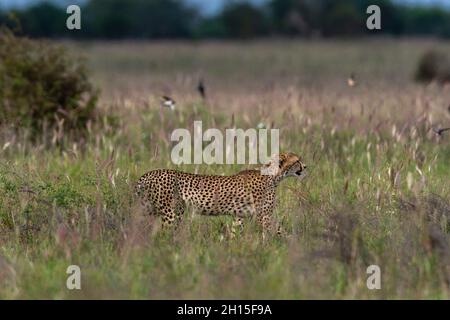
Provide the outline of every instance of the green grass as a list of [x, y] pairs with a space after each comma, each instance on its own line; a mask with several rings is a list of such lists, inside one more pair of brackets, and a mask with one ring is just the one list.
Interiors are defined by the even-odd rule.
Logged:
[[[92, 129], [87, 141], [79, 143], [66, 139], [60, 149], [47, 142], [31, 144], [23, 134], [2, 130], [0, 141], [0, 298], [12, 299], [25, 298], [39, 299], [120, 298], [145, 299], [172, 298], [330, 299], [365, 298], [449, 299], [450, 274], [449, 224], [450, 214], [450, 151], [449, 136], [438, 137], [429, 131], [431, 127], [448, 119], [445, 108], [439, 107], [449, 94], [444, 88], [420, 87], [410, 82], [406, 70], [411, 71], [414, 61], [401, 59], [393, 53], [422, 44], [385, 41], [386, 51], [370, 53], [365, 43], [311, 44], [256, 43], [246, 46], [242, 44], [204, 44], [200, 59], [194, 57], [199, 48], [186, 44], [128, 44], [142, 48], [142, 54], [127, 59], [121, 48], [106, 44], [83, 47], [93, 66], [94, 77], [104, 91], [101, 108], [114, 118], [105, 116], [104, 124]], [[175, 232], [158, 231], [158, 221], [145, 216], [136, 203], [132, 193], [133, 183], [146, 171], [162, 167], [202, 173], [231, 174], [247, 166], [229, 165], [173, 165], [170, 160], [170, 134], [174, 128], [192, 128], [192, 120], [203, 120], [203, 128], [213, 127], [224, 130], [230, 126], [233, 113], [237, 127], [250, 128], [262, 121], [280, 128], [281, 150], [300, 153], [310, 169], [309, 177], [301, 182], [291, 179], [282, 182], [278, 191], [278, 204], [275, 214], [288, 232], [288, 237], [263, 239], [257, 225], [250, 222], [234, 240], [226, 236], [230, 217], [202, 217], [188, 211], [182, 224]], [[196, 78], [192, 76], [205, 59], [204, 70], [211, 70], [210, 99], [203, 104], [192, 91]], [[344, 86], [347, 72], [362, 69], [368, 60], [370, 70], [381, 69], [373, 78], [366, 77], [358, 87], [351, 89]], [[167, 84], [177, 101], [177, 111], [159, 110], [158, 97], [165, 89], [157, 89], [158, 82]], [[82, 291], [66, 289], [67, 267], [73, 264], [80, 266], [82, 274]], [[368, 290], [366, 268], [372, 264], [380, 265], [382, 275], [382, 290]], [[139, 60], [146, 65], [162, 63], [161, 70], [148, 76], [149, 90], [143, 88], [141, 70], [133, 69]], [[312, 82], [295, 81], [295, 71], [314, 69], [317, 75]], [[276, 72], [287, 60], [295, 64], [285, 77]], [[108, 83], [103, 80], [124, 71], [124, 90], [115, 79]], [[392, 70], [399, 62], [403, 73], [396, 80], [391, 78]], [[216, 70], [210, 62], [220, 63], [224, 47], [230, 56]], [[325, 78], [334, 71], [344, 76], [341, 83]], [[295, 51], [287, 54], [284, 47], [302, 51], [306, 60], [296, 59]], [[263, 88], [272, 73], [276, 84], [270, 89]], [[110, 52], [109, 59], [96, 67], [104, 52]], [[179, 62], [175, 71], [168, 66], [172, 60]], [[352, 65], [352, 58], [369, 56]], [[278, 63], [266, 65], [269, 56]], [[339, 56], [346, 51], [350, 57]]]

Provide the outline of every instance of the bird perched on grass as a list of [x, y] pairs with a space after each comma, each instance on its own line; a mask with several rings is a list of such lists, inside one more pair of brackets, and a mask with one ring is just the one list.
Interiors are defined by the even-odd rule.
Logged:
[[204, 79], [200, 79], [197, 86], [197, 90], [202, 98], [203, 99], [207, 98], [206, 97], [206, 91], [205, 86], [203, 80]]
[[446, 128], [442, 128], [438, 129], [433, 128], [433, 131], [440, 136], [441, 136], [443, 132], [448, 131], [450, 130], [450, 127]]
[[175, 108], [175, 101], [171, 98], [165, 95], [161, 97], [161, 106], [164, 107], [171, 109], [169, 110], [174, 110]]
[[350, 76], [347, 80], [347, 83], [349, 87], [355, 87], [356, 85], [356, 78], [354, 73], [352, 72]]

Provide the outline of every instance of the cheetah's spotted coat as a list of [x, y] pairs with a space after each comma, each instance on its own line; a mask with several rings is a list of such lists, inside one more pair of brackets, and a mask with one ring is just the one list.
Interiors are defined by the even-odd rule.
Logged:
[[280, 181], [289, 176], [304, 177], [306, 167], [298, 156], [292, 153], [283, 153], [279, 155], [278, 167], [274, 167], [276, 162], [274, 160], [265, 167], [274, 168], [273, 175], [261, 174], [261, 170], [246, 170], [231, 176], [201, 175], [182, 172], [175, 170], [159, 169], [148, 172], [139, 179], [136, 185], [136, 193], [140, 199], [142, 204], [148, 213], [162, 215], [163, 225], [169, 225], [180, 220], [188, 204], [197, 209], [201, 214], [210, 215], [216, 215], [227, 214], [235, 216], [241, 225], [241, 218], [255, 216], [265, 232], [270, 229], [272, 222], [272, 215], [275, 204], [275, 196], [276, 188]]

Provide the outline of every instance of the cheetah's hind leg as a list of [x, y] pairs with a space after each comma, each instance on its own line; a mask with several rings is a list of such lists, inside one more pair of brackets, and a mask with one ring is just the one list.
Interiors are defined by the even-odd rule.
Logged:
[[161, 211], [163, 223], [163, 229], [172, 228], [172, 227], [177, 228], [181, 223], [184, 212], [186, 208], [185, 203], [179, 194], [180, 193], [175, 193], [172, 198], [169, 205], [164, 206], [160, 211]]
[[148, 195], [145, 191], [143, 185], [138, 182], [135, 186], [134, 189], [134, 195], [135, 197], [146, 214], [151, 215], [155, 214], [155, 209]]
[[270, 215], [263, 215], [259, 217], [258, 216], [258, 221], [262, 228], [263, 241], [264, 240], [265, 240], [267, 236], [268, 235], [272, 235], [276, 234], [277, 236], [282, 237], [287, 236], [287, 235], [280, 223], [274, 218]]

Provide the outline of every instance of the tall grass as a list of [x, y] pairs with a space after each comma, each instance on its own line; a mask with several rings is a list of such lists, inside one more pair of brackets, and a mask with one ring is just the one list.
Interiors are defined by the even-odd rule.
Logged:
[[[61, 148], [54, 148], [45, 141], [30, 143], [25, 134], [1, 130], [0, 141], [0, 298], [7, 298], [277, 298], [375, 298], [449, 298], [449, 283], [450, 155], [449, 137], [436, 135], [430, 128], [450, 121], [446, 109], [449, 93], [444, 86], [419, 87], [411, 81], [415, 64], [412, 58], [402, 59], [404, 52], [423, 47], [423, 42], [395, 42], [387, 41], [371, 43], [304, 43], [202, 44], [198, 47], [182, 43], [134, 44], [94, 44], [82, 48], [92, 65], [96, 80], [103, 90], [102, 107], [106, 113], [102, 126], [90, 128], [88, 140], [81, 145], [67, 139]], [[310, 169], [309, 176], [304, 181], [286, 180], [279, 187], [276, 215], [288, 232], [288, 237], [263, 240], [258, 225], [249, 222], [236, 238], [227, 237], [230, 217], [206, 217], [187, 212], [181, 226], [174, 232], [160, 232], [158, 220], [146, 216], [135, 202], [132, 192], [133, 184], [146, 170], [167, 167], [201, 173], [230, 174], [243, 168], [236, 165], [193, 165], [175, 166], [170, 160], [170, 134], [175, 127], [193, 129], [193, 120], [203, 120], [203, 127], [228, 128], [234, 124], [239, 128], [254, 128], [261, 122], [280, 129], [281, 149], [301, 154]], [[67, 266], [79, 264], [82, 274], [82, 290], [66, 289]], [[368, 290], [366, 268], [372, 264], [380, 265], [382, 275], [382, 290]], [[176, 112], [159, 108], [159, 96], [162, 92], [171, 94], [177, 102]], [[208, 99], [204, 101], [196, 96], [195, 85], [200, 74], [206, 77]], [[348, 88], [345, 79], [353, 70], [359, 74], [357, 87]], [[130, 47], [140, 50], [128, 57]], [[142, 70], [136, 66], [148, 66], [149, 70]], [[392, 78], [396, 67], [399, 74]]]

